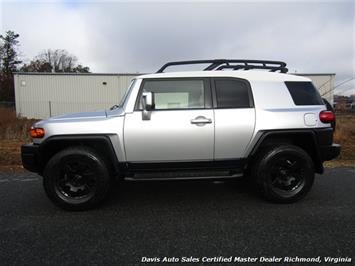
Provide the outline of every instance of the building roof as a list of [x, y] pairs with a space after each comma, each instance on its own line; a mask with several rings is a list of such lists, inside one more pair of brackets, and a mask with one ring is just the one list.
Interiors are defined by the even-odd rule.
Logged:
[[67, 75], [74, 76], [135, 76], [142, 75], [142, 73], [77, 73], [59, 72], [54, 73], [48, 72], [15, 72], [14, 75], [46, 75], [65, 76], [69, 76]]

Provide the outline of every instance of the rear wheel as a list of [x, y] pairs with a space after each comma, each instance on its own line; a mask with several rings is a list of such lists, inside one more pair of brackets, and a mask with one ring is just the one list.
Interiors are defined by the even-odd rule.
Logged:
[[290, 145], [281, 145], [274, 147], [270, 147], [264, 150], [255, 161], [252, 171], [252, 174], [258, 186], [265, 197], [269, 200], [284, 203], [294, 202], [304, 197], [308, 193], [312, 186], [314, 181], [314, 169], [312, 160], [308, 154], [302, 149], [296, 146]]
[[54, 203], [62, 208], [69, 210], [86, 210], [94, 207], [105, 199], [109, 191], [110, 179], [110, 175], [104, 161], [92, 149], [84, 147], [72, 147], [61, 151], [52, 157], [45, 167], [43, 183], [47, 195]]

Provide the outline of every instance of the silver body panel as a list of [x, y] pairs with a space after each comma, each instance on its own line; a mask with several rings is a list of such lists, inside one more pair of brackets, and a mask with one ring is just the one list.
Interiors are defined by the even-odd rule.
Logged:
[[251, 140], [254, 130], [255, 126], [255, 108], [244, 108], [242, 109], [218, 109], [214, 110], [215, 116], [215, 154], [214, 158], [219, 160], [226, 159], [231, 159], [244, 158], [246, 149], [248, 145]]
[[[214, 138], [214, 131], [213, 110], [189, 110], [153, 111], [150, 120], [142, 120], [142, 111], [137, 111], [131, 114], [126, 114], [124, 130], [124, 138], [127, 161], [134, 162], [176, 161], [207, 160], [213, 160]], [[200, 116], [211, 119], [211, 123], [200, 125], [191, 123], [192, 120]]]
[[[133, 87], [129, 91], [125, 102], [121, 107], [113, 110], [74, 114], [54, 117], [38, 122], [33, 126], [44, 128], [46, 132], [45, 139], [34, 139], [34, 143], [39, 143], [51, 136], [58, 135], [104, 134], [109, 136], [114, 147], [119, 162], [141, 162], [215, 160], [243, 158], [248, 156], [263, 131], [269, 130], [317, 128], [330, 127], [330, 124], [324, 124], [319, 121], [319, 112], [326, 109], [324, 105], [314, 106], [296, 106], [293, 101], [283, 81], [311, 81], [306, 78], [291, 75], [258, 71], [195, 71], [173, 73], [155, 74], [138, 77]], [[152, 111], [150, 120], [142, 120], [142, 111], [133, 111], [143, 78], [159, 78], [161, 77], [234, 77], [246, 79], [250, 82], [254, 101], [255, 108], [235, 109], [211, 109]], [[200, 116], [212, 121], [201, 125], [190, 121]]]
[[76, 114], [65, 115], [58, 117], [53, 117], [46, 120], [41, 120], [32, 126], [44, 128], [46, 133], [44, 138], [40, 139], [33, 139], [33, 143], [39, 144], [52, 136], [69, 135], [81, 135], [100, 134], [109, 136], [113, 145], [117, 157], [119, 161], [126, 161], [125, 156], [123, 140], [124, 114], [123, 109], [117, 109], [113, 111], [101, 112], [103, 111], [95, 112], [91, 112], [90, 115], [86, 115], [83, 117], [80, 113]]

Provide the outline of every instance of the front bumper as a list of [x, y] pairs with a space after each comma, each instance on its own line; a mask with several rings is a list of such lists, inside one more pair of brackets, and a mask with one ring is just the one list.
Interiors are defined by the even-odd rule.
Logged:
[[331, 160], [339, 156], [341, 149], [341, 145], [337, 144], [331, 144], [333, 145], [325, 146], [320, 146], [320, 153], [322, 161], [326, 161]]
[[33, 144], [25, 144], [21, 146], [21, 156], [23, 167], [29, 171], [39, 173], [41, 168], [40, 158], [39, 153], [39, 145]]

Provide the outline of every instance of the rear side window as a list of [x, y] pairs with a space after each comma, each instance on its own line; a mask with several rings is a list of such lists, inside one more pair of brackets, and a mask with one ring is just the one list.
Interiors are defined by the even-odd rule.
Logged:
[[322, 105], [324, 104], [322, 99], [319, 93], [312, 83], [313, 82], [299, 82], [287, 81], [285, 83], [288, 89], [295, 104], [296, 105]]
[[215, 84], [217, 103], [217, 108], [248, 108], [253, 107], [249, 87], [247, 83], [243, 81], [234, 79], [215, 79]]

